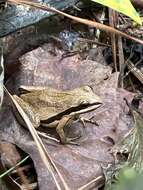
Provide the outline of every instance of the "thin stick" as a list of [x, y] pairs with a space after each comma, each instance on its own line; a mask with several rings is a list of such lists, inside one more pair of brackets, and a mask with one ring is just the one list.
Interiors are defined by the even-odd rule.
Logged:
[[[95, 184], [95, 185], [100, 182], [104, 180], [104, 177], [102, 176], [98, 176], [98, 177], [92, 180], [88, 183], [79, 188], [78, 190], [87, 190], [91, 185]], [[94, 185], [94, 187], [95, 187], [95, 186]]]
[[48, 7], [47, 5], [43, 5], [41, 4], [28, 1], [20, 0], [7, 0], [8, 3], [17, 4], [27, 5], [37, 8], [50, 12], [52, 12], [62, 15], [71, 19], [78, 22], [94, 27], [102, 30], [108, 32], [113, 33], [117, 35], [120, 35], [126, 38], [137, 42], [143, 44], [143, 40], [136, 38], [125, 33], [114, 28], [97, 22], [86, 19], [81, 18], [67, 14], [68, 13], [63, 12], [52, 7]]

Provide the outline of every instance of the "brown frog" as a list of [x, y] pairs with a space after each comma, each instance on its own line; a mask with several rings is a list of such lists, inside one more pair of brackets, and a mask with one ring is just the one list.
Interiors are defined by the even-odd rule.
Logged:
[[[27, 93], [21, 94], [19, 98], [17, 95], [13, 95], [13, 96], [17, 101], [23, 109], [26, 112], [35, 128], [39, 127], [40, 125], [46, 127], [55, 127], [58, 134], [59, 134], [61, 142], [62, 144], [69, 143], [74, 144], [73, 139], [70, 139], [65, 136], [64, 129], [65, 126], [69, 125], [75, 120], [79, 119], [80, 115], [81, 114], [89, 112], [98, 108], [102, 103], [100, 97], [96, 95], [93, 91], [91, 87], [87, 86], [76, 88], [72, 90], [66, 90], [64, 91], [55, 89], [48, 87], [34, 87], [30, 86], [24, 87], [24, 86], [20, 88]], [[17, 117], [19, 121], [23, 126], [25, 124], [24, 123], [18, 114], [16, 114]]]

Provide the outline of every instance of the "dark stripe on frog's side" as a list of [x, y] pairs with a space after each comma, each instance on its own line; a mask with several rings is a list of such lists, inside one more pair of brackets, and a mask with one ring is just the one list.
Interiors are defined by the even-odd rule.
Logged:
[[[87, 108], [96, 105], [94, 106], [99, 105], [101, 105], [101, 103], [97, 103], [99, 102], [92, 104], [88, 105], [90, 104], [84, 104], [77, 107], [71, 107], [68, 109], [62, 112], [61, 112], [58, 114], [49, 118], [46, 120], [41, 120], [41, 123], [46, 123], [47, 124], [52, 122], [56, 120], [60, 120], [63, 116], [63, 115], [67, 115], [72, 113], [77, 112], [81, 110], [83, 110]], [[91, 110], [88, 111], [91, 112]], [[88, 112], [87, 110], [86, 113]]]

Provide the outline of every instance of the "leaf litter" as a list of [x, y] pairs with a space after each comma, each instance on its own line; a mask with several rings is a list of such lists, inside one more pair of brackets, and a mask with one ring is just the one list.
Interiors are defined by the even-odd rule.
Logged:
[[[113, 144], [117, 142], [123, 134], [129, 130], [132, 125], [132, 120], [128, 115], [128, 111], [124, 101], [124, 97], [132, 100], [133, 94], [125, 90], [117, 88], [118, 73], [112, 73], [112, 69], [108, 66], [102, 63], [90, 60], [81, 60], [78, 54], [62, 59], [62, 54], [61, 49], [55, 56], [48, 51], [49, 44], [46, 44], [26, 54], [20, 58], [21, 65], [19, 71], [9, 79], [6, 85], [10, 89], [12, 93], [17, 93], [17, 90], [20, 85], [49, 86], [60, 89], [72, 89], [84, 85], [89, 85], [93, 87], [94, 92], [100, 96], [103, 100], [103, 106], [92, 112], [84, 115], [88, 118], [93, 117], [98, 122], [99, 126], [90, 123], [86, 123], [86, 130], [83, 137], [81, 137], [82, 141], [80, 146], [70, 145], [64, 145], [48, 140], [42, 139], [45, 146], [60, 172], [63, 176], [70, 189], [77, 189], [99, 176], [103, 176], [103, 173], [101, 165], [107, 165], [114, 162], [114, 159], [109, 150], [110, 150]], [[6, 97], [5, 96], [1, 117], [0, 138], [1, 140], [15, 144], [32, 157], [37, 174], [39, 190], [46, 190], [48, 185], [51, 190], [56, 188], [50, 174], [45, 167], [39, 155], [36, 145], [27, 129], [21, 127], [14, 117], [11, 106]], [[70, 133], [82, 133], [83, 129], [79, 122], [74, 122], [70, 128]], [[110, 143], [111, 140], [114, 143]]]

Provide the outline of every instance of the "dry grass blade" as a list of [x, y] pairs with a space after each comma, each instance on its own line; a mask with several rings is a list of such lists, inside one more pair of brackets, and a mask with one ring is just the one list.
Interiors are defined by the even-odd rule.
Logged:
[[7, 0], [8, 3], [15, 4], [19, 4], [26, 5], [41, 9], [45, 11], [52, 12], [62, 15], [69, 18], [73, 20], [84, 24], [87, 25], [94, 27], [97, 27], [95, 28], [100, 29], [104, 31], [116, 34], [137, 42], [143, 44], [143, 40], [133, 37], [112, 27], [106, 25], [93, 21], [85, 19], [84, 19], [74, 16], [68, 14], [58, 10], [52, 7], [48, 7], [47, 5], [43, 5], [38, 3], [30, 2], [32, 1], [16, 0]]
[[99, 185], [100, 182], [102, 186], [104, 182], [102, 181], [104, 181], [104, 177], [102, 176], [98, 176], [98, 177], [92, 180], [88, 183], [78, 189], [79, 190], [87, 190], [91, 188], [91, 184], [92, 186], [93, 184], [95, 189], [97, 184]]
[[12, 102], [17, 109], [19, 113], [25, 122], [36, 144], [42, 160], [45, 165], [51, 174], [54, 180], [58, 190], [62, 190], [63, 188], [61, 188], [56, 178], [54, 171], [57, 173], [60, 178], [61, 182], [62, 180], [63, 186], [65, 190], [69, 190], [69, 188], [65, 181], [63, 177], [57, 168], [55, 164], [51, 158], [44, 145], [42, 142], [42, 141], [38, 135], [37, 132], [33, 126], [31, 122], [26, 114], [17, 102], [13, 97], [8, 91], [4, 85], [4, 90], [10, 98]]
[[60, 140], [57, 139], [48, 135], [43, 132], [37, 131], [38, 135], [46, 139], [54, 141], [58, 143], [60, 143]]
[[131, 61], [128, 61], [127, 64], [127, 66], [131, 73], [133, 73], [133, 74], [143, 85], [143, 73], [136, 67], [135, 66]]
[[4, 73], [4, 67], [3, 63], [4, 63], [3, 53], [3, 49], [4, 48], [0, 47], [0, 107], [3, 101], [3, 87]]
[[0, 178], [3, 178], [4, 176], [9, 174], [15, 169], [29, 158], [29, 156], [26, 157], [15, 165], [15, 166], [12, 167], [5, 172], [1, 174], [0, 173]]

